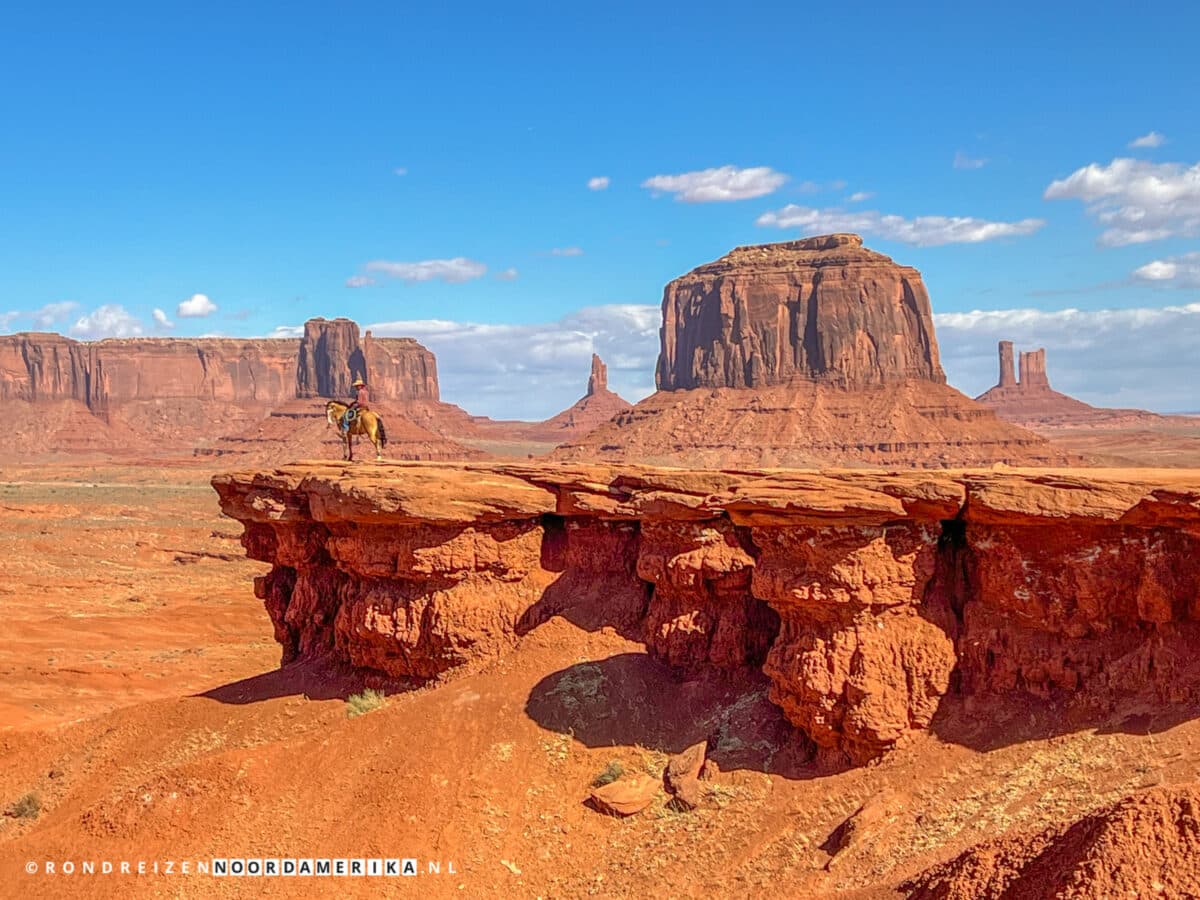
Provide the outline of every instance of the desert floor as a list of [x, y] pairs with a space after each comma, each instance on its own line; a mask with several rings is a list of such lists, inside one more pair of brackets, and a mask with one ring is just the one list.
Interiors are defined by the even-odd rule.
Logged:
[[[237, 524], [221, 516], [205, 473], [196, 469], [59, 466], [0, 468], [0, 679], [0, 812], [32, 793], [40, 806], [37, 816], [0, 816], [0, 895], [18, 897], [404, 896], [617, 897], [892, 896], [905, 877], [1002, 831], [1060, 822], [1142, 787], [1195, 781], [1200, 757], [1200, 710], [1149, 710], [1114, 721], [1073, 720], [1055, 708], [947, 703], [932, 727], [875, 765], [845, 771], [818, 766], [766, 697], [765, 682], [683, 681], [610, 629], [590, 630], [557, 617], [530, 633], [513, 653], [476, 672], [411, 691], [393, 684], [385, 707], [351, 719], [345, 698], [363, 684], [333, 674], [278, 667], [279, 651], [251, 580], [267, 567], [244, 559]], [[416, 857], [422, 874], [404, 879], [219, 879], [197, 874], [46, 875], [46, 862], [185, 863], [217, 857]], [[658, 804], [626, 820], [601, 815], [583, 804], [591, 780], [611, 763], [660, 773], [668, 754], [715, 735], [705, 804], [688, 814]], [[866, 803], [862, 828], [847, 838], [843, 822]]]

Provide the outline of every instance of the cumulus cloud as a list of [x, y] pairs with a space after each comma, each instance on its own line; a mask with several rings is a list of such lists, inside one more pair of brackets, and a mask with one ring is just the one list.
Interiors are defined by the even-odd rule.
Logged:
[[345, 284], [346, 288], [360, 288], [370, 286], [376, 283], [375, 279], [365, 275], [354, 275], [346, 279]]
[[280, 339], [299, 338], [303, 336], [304, 330], [304, 325], [288, 326], [278, 326], [266, 335], [267, 338], [274, 339]]
[[20, 318], [23, 314], [21, 311], [12, 311], [0, 312], [0, 328], [8, 329], [12, 322]]
[[576, 257], [584, 255], [583, 249], [577, 246], [569, 246], [562, 248], [554, 248], [549, 251], [551, 256], [568, 257]]
[[206, 294], [196, 293], [186, 300], [178, 303], [176, 314], [182, 318], [194, 318], [205, 317], [217, 311], [218, 307]]
[[411, 283], [425, 282], [437, 280], [449, 283], [461, 283], [483, 277], [487, 270], [486, 264], [463, 257], [455, 257], [450, 259], [436, 259], [411, 262], [402, 262], [379, 260], [368, 262], [364, 267], [365, 271]]
[[109, 337], [132, 337], [144, 335], [144, 331], [140, 321], [119, 304], [106, 304], [79, 318], [70, 328], [70, 335], [85, 340], [99, 339]]
[[[554, 322], [515, 325], [435, 320], [412, 320], [374, 323], [366, 326], [377, 336], [404, 336], [416, 338], [436, 353], [442, 396], [474, 413], [507, 418], [544, 419], [570, 406], [585, 393], [592, 352], [598, 353], [609, 366], [610, 387], [632, 402], [653, 392], [653, 374], [659, 343], [660, 308], [655, 305], [614, 304], [582, 308]], [[294, 332], [277, 329], [273, 336], [289, 336]]]
[[1098, 406], [1141, 408], [1168, 412], [1200, 409], [1194, 388], [1195, 374], [1200, 368], [1200, 302], [1187, 305], [1098, 310], [1064, 309], [1060, 310], [1018, 309], [935, 314], [934, 318], [944, 366], [952, 384], [974, 397], [997, 382], [997, 341], [1014, 340], [1018, 350], [1046, 347], [1048, 375], [1054, 388]]
[[1044, 192], [1045, 200], [1074, 199], [1087, 204], [1086, 210], [1104, 229], [1099, 238], [1101, 246], [1122, 246], [1153, 241], [1175, 236], [1195, 236], [1200, 233], [1200, 163], [1187, 167], [1178, 163], [1156, 163], [1128, 158], [1117, 158], [1107, 165], [1093, 163], [1079, 169], [1063, 179], [1053, 181]]
[[1166, 139], [1164, 135], [1155, 131], [1151, 131], [1148, 133], [1138, 137], [1131, 141], [1128, 146], [1132, 148], [1156, 148], [1161, 146], [1166, 143]]
[[953, 161], [953, 167], [957, 169], [969, 170], [980, 169], [989, 161], [985, 158], [972, 158], [961, 150], [956, 152]]
[[406, 176], [408, 173], [408, 169], [405, 167], [397, 167], [393, 169], [394, 174], [398, 176]]
[[1200, 252], [1191, 252], [1181, 255], [1153, 261], [1136, 269], [1133, 274], [1134, 278], [1142, 281], [1153, 282], [1165, 286], [1184, 288], [1200, 288]]
[[909, 219], [876, 211], [849, 211], [838, 208], [812, 208], [790, 204], [779, 210], [763, 213], [756, 221], [756, 225], [800, 229], [812, 235], [836, 232], [852, 232], [873, 234], [886, 239], [919, 246], [935, 246], [953, 243], [974, 243], [1002, 238], [1026, 236], [1035, 232], [1044, 225], [1044, 220], [1031, 218], [1013, 222], [996, 222], [971, 217], [921, 216]]
[[47, 329], [57, 322], [65, 320], [79, 308], [79, 304], [73, 301], [65, 301], [46, 304], [38, 310], [30, 314], [31, 319], [36, 327], [40, 329]]
[[498, 280], [505, 281], [511, 281], [515, 280], [519, 277], [519, 273], [517, 269], [511, 267], [495, 273], [494, 277]]
[[165, 311], [159, 308], [153, 308], [152, 315], [157, 327], [161, 329], [170, 329], [174, 327], [174, 322], [169, 319]]
[[673, 175], [656, 175], [642, 182], [642, 187], [657, 194], [671, 193], [677, 201], [693, 203], [735, 201], [767, 195], [775, 191], [787, 181], [787, 176], [768, 167], [739, 168], [731, 165]]
[[874, 192], [866, 191], [860, 191], [851, 194], [847, 199], [847, 202], [856, 203], [865, 201], [874, 197], [875, 196]]
[[598, 176], [589, 179], [587, 183], [588, 189], [594, 191], [602, 191], [607, 189], [610, 185], [610, 178], [607, 176]]

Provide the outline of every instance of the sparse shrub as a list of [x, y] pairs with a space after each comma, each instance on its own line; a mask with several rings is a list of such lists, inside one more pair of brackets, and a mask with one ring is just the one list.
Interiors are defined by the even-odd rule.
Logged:
[[21, 798], [6, 809], [5, 815], [10, 817], [26, 819], [35, 819], [41, 812], [41, 803], [37, 794], [31, 792]]
[[592, 784], [593, 787], [601, 787], [617, 780], [625, 774], [625, 769], [621, 762], [614, 760], [608, 763], [607, 767], [594, 778]]
[[360, 693], [351, 695], [347, 699], [347, 717], [355, 717], [382, 707], [386, 704], [386, 698], [383, 692], [368, 688]]

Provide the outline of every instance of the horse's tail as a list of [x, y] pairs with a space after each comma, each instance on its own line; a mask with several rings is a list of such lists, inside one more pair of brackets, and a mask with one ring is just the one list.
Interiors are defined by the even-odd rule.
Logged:
[[383, 419], [377, 415], [377, 424], [380, 443], [380, 448], [386, 448], [387, 444], [387, 437], [386, 430]]

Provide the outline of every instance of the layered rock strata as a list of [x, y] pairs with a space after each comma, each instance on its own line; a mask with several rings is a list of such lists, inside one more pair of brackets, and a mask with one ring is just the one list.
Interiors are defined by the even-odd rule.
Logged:
[[859, 235], [836, 234], [782, 243], [742, 247], [669, 283], [664, 290], [656, 393], [560, 450], [556, 457], [567, 460], [631, 461], [693, 466], [798, 466], [859, 464], [932, 468], [998, 462], [1028, 465], [1063, 465], [1079, 459], [1050, 445], [1044, 438], [1011, 425], [947, 385], [939, 358], [929, 297], [918, 272], [864, 247]]
[[929, 298], [918, 271], [862, 246], [862, 238], [854, 234], [835, 234], [776, 244], [739, 247], [717, 261], [702, 266], [666, 285], [663, 301], [662, 345], [656, 375], [659, 390], [757, 387], [785, 383], [797, 377], [827, 381], [843, 387], [857, 387], [913, 378], [945, 383], [935, 339]]
[[255, 585], [270, 614], [285, 660], [308, 659], [365, 667], [391, 676], [426, 679], [502, 654], [549, 617], [560, 615], [591, 629], [611, 624], [672, 666], [692, 672], [762, 669], [772, 681], [771, 700], [821, 748], [860, 763], [876, 757], [913, 731], [929, 727], [948, 694], [1019, 693], [1033, 702], [1051, 699], [1110, 709], [1126, 702], [1182, 703], [1200, 700], [1200, 665], [1193, 652], [1200, 630], [1200, 472], [1166, 472], [1144, 479], [1121, 474], [993, 473], [886, 474], [877, 472], [697, 471], [605, 466], [388, 464], [366, 467], [301, 462], [273, 470], [216, 476], [213, 482], [225, 513], [244, 523], [247, 553], [273, 566]]

